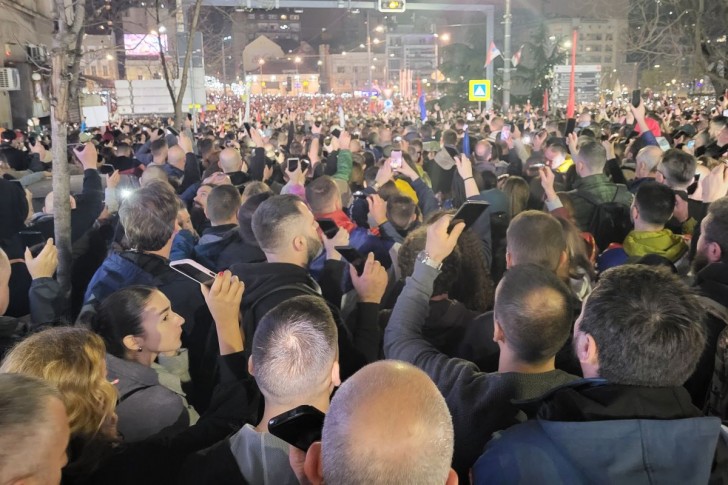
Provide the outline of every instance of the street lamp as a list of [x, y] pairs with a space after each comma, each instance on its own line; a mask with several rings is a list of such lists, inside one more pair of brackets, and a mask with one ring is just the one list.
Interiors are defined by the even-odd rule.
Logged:
[[261, 57], [258, 61], [259, 66], [260, 70], [260, 74], [262, 78], [263, 75], [263, 67], [265, 63], [265, 60], [262, 58]]
[[[294, 82], [298, 80], [299, 78], [299, 65], [301, 64], [302, 60], [303, 59], [299, 56], [297, 56], [294, 58], [294, 62], [296, 67], [296, 77], [294, 81]], [[296, 92], [297, 95], [301, 93], [297, 92]]]

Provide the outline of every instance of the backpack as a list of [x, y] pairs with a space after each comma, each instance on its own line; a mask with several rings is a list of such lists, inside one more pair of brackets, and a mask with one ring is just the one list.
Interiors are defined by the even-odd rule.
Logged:
[[601, 203], [594, 200], [590, 195], [583, 193], [575, 194], [585, 200], [595, 208], [589, 224], [588, 231], [594, 236], [597, 246], [600, 250], [604, 250], [612, 243], [622, 243], [633, 227], [630, 214], [630, 207], [619, 202], [615, 201], [621, 187], [618, 186], [611, 201]]
[[706, 415], [711, 415], [720, 417], [724, 422], [728, 421], [728, 309], [722, 305], [709, 298], [700, 296], [700, 298], [704, 306], [709, 314], [723, 321], [727, 325], [719, 335], [716, 348], [714, 368], [707, 401], [705, 407]]

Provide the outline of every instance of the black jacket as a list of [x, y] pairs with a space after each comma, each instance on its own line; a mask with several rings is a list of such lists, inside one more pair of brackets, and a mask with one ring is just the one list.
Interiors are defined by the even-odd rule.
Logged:
[[[76, 208], [71, 211], [71, 237], [73, 243], [86, 233], [92, 226], [101, 213], [104, 207], [104, 192], [101, 181], [101, 178], [97, 170], [89, 169], [84, 171], [83, 187], [81, 193], [74, 196], [76, 200]], [[41, 232], [45, 240], [54, 237], [54, 221], [53, 217], [49, 215], [40, 219], [27, 229]]]
[[319, 295], [324, 299], [331, 310], [338, 327], [339, 357], [342, 381], [350, 376], [363, 366], [378, 359], [381, 337], [381, 332], [378, 325], [378, 316], [379, 304], [359, 303], [345, 326], [340, 311], [340, 304], [342, 296], [341, 284], [344, 270], [349, 266], [341, 261], [326, 260], [319, 282], [314, 281], [306, 269], [296, 265], [285, 263], [269, 263], [235, 264], [230, 269], [234, 275], [238, 275], [245, 284], [246, 289], [241, 306], [244, 314], [243, 321], [246, 341], [251, 342], [257, 325], [265, 314], [280, 303], [296, 296], [309, 295]]
[[2, 143], [0, 146], [0, 150], [6, 158], [8, 164], [13, 170], [20, 171], [29, 170], [31, 162], [31, 155], [27, 152], [22, 151], [14, 147], [8, 143]]
[[[703, 408], [709, 391], [715, 365], [716, 351], [720, 333], [726, 328], [726, 323], [709, 313], [704, 321], [707, 339], [705, 349], [692, 376], [684, 385], [689, 392], [696, 407]], [[728, 308], [728, 263], [717, 262], [708, 265], [697, 274], [695, 285], [700, 294], [727, 308]]]

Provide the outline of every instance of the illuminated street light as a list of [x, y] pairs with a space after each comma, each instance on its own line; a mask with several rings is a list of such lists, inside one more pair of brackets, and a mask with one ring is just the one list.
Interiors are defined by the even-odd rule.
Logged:
[[295, 57], [294, 62], [298, 64], [300, 64], [302, 61], [301, 57], [297, 57], [299, 56]]
[[380, 43], [380, 40], [378, 38], [374, 38], [372, 41], [372, 43], [376, 45]]
[[379, 33], [385, 32], [384, 31], [384, 26], [380, 25], [378, 25], [374, 30]]
[[159, 26], [159, 30], [158, 28], [159, 33], [165, 33], [167, 29], [166, 28], [164, 25]]
[[441, 40], [445, 42], [449, 42], [451, 38], [450, 34], [448, 33], [443, 33], [440, 37]]

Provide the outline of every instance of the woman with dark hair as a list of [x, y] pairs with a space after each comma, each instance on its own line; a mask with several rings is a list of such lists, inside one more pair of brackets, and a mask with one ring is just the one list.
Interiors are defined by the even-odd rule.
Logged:
[[26, 229], [25, 222], [29, 215], [29, 205], [25, 190], [19, 183], [0, 178], [0, 247], [7, 255], [12, 267], [11, 276], [9, 282], [10, 302], [5, 315], [16, 317], [27, 315], [30, 311], [28, 293], [31, 283], [31, 278], [24, 261], [25, 244], [21, 238], [20, 232]]
[[117, 404], [118, 430], [127, 442], [138, 441], [161, 432], [175, 434], [195, 423], [199, 417], [196, 411], [187, 403], [182, 384], [189, 381], [187, 350], [180, 348], [183, 318], [172, 310], [169, 300], [164, 294], [155, 288], [143, 286], [131, 286], [118, 291], [106, 298], [100, 306], [91, 323], [92, 329], [103, 338], [107, 348], [106, 361], [109, 379], [118, 379], [119, 398]]

